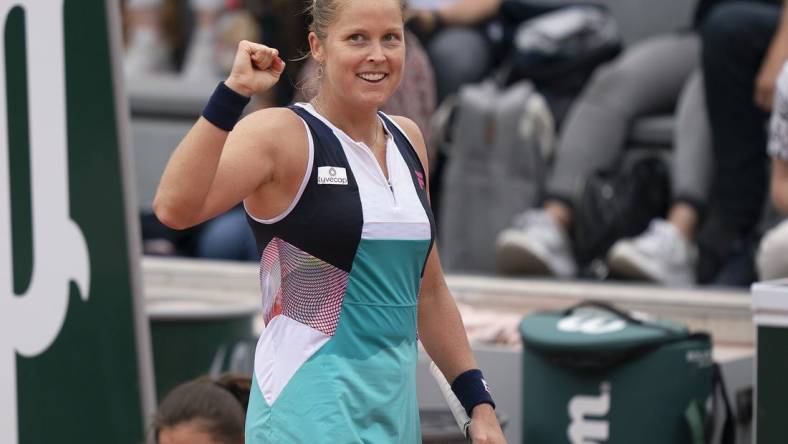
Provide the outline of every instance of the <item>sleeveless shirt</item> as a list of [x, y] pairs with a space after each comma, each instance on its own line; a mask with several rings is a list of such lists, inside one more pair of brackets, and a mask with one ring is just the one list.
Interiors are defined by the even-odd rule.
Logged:
[[367, 145], [356, 142], [305, 103], [290, 107], [304, 122], [309, 142], [309, 159], [303, 183], [290, 208], [272, 220], [261, 220], [247, 215], [260, 252], [260, 278], [266, 326], [256, 347], [252, 392], [247, 414], [246, 437], [247, 443], [416, 443], [421, 441], [415, 383], [417, 356], [417, 297], [428, 254], [434, 240], [434, 220], [427, 200], [425, 172], [418, 155], [402, 129], [383, 113], [378, 113], [387, 134], [386, 164], [389, 175], [388, 181]]

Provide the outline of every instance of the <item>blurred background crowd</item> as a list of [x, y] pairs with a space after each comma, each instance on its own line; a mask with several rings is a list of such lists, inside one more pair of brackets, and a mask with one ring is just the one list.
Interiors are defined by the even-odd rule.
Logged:
[[[788, 100], [788, 78], [777, 81], [788, 54], [788, 20], [779, 0], [698, 0], [682, 23], [651, 27], [656, 31], [639, 32], [615, 10], [615, 1], [591, 6], [559, 1], [493, 0], [409, 0], [407, 18], [407, 58], [401, 87], [383, 111], [410, 117], [422, 128], [430, 152], [431, 192], [448, 271], [550, 276], [560, 279], [632, 279], [672, 286], [710, 285], [745, 286], [757, 280], [788, 276], [788, 224], [781, 221], [788, 210]], [[128, 83], [156, 82], [158, 78], [181, 78], [183, 86], [220, 82], [228, 73], [239, 39], [254, 40], [279, 49], [288, 66], [276, 89], [254, 100], [250, 110], [308, 100], [314, 95], [316, 65], [308, 58], [306, 0], [125, 0], [124, 5], [124, 73]], [[241, 206], [185, 233], [165, 229], [144, 206], [141, 210], [145, 254], [256, 261], [260, 258]]]

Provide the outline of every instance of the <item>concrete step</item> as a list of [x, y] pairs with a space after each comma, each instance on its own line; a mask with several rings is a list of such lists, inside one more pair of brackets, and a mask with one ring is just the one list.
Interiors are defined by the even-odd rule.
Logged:
[[622, 282], [594, 282], [459, 275], [447, 276], [447, 281], [457, 302], [481, 308], [492, 309], [513, 313], [525, 314], [535, 310], [548, 310], [563, 309], [583, 300], [602, 300], [629, 310], [638, 310], [660, 317], [670, 318], [686, 324], [693, 330], [710, 331], [716, 343], [734, 347], [751, 347], [754, 342], [754, 333], [749, 292], [739, 289], [701, 287], [680, 289]]
[[[749, 349], [755, 342], [749, 293], [743, 290], [705, 287], [673, 289], [650, 285], [627, 283], [591, 282], [461, 275], [448, 275], [447, 281], [454, 297], [460, 303], [481, 309], [523, 315], [535, 310], [548, 310], [563, 309], [585, 299], [603, 300], [630, 310], [638, 310], [660, 317], [670, 318], [686, 324], [692, 329], [710, 332], [718, 346]], [[145, 294], [149, 297], [207, 297], [220, 294], [224, 297], [249, 301], [260, 301], [258, 264], [250, 263], [145, 257], [142, 265]]]

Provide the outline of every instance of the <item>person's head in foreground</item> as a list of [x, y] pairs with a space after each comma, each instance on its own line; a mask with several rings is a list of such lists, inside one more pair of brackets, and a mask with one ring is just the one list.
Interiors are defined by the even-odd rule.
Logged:
[[156, 444], [244, 444], [245, 413], [249, 398], [250, 378], [226, 373], [216, 380], [206, 377], [184, 383], [174, 388], [161, 402], [154, 418], [153, 428]]

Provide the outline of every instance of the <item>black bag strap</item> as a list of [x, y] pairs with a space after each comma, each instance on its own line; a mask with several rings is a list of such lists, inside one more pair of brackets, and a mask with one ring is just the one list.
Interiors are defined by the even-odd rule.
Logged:
[[[714, 404], [716, 404], [718, 392], [722, 400], [725, 411], [725, 419], [723, 425], [721, 440], [721, 444], [734, 444], [735, 440], [735, 428], [734, 417], [731, 406], [730, 400], [728, 396], [727, 389], [722, 374], [720, 365], [715, 362], [714, 364], [713, 389], [715, 396]], [[709, 435], [709, 442], [711, 441], [711, 432]]]
[[700, 400], [696, 399], [692, 399], [685, 410], [684, 417], [691, 434], [693, 444], [712, 444], [716, 427], [718, 415], [718, 405], [721, 398], [723, 404], [725, 417], [720, 438], [720, 444], [735, 444], [735, 430], [734, 417], [719, 363], [714, 362], [713, 367], [712, 398], [712, 412], [707, 416]]

